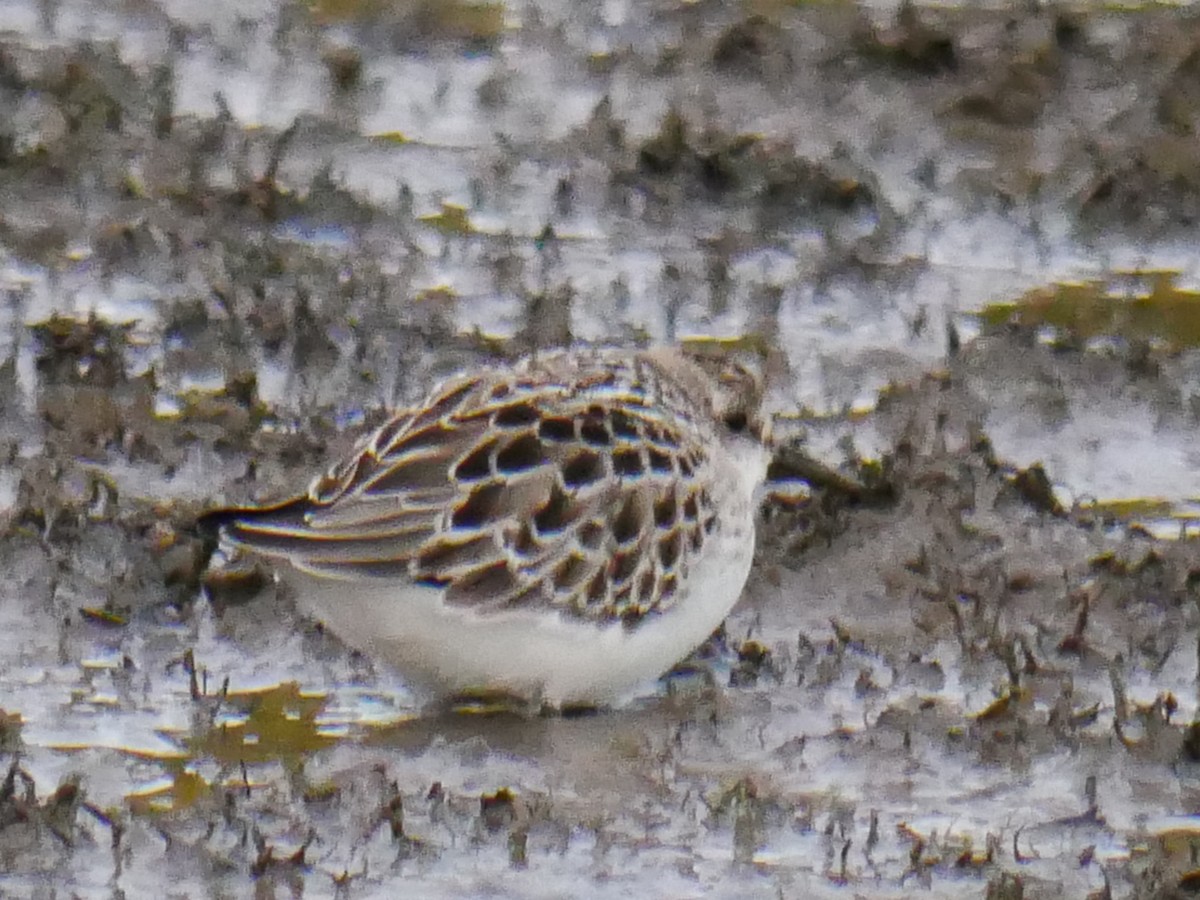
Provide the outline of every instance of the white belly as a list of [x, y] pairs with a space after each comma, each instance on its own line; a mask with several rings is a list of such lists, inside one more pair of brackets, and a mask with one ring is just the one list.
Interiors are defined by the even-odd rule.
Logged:
[[718, 526], [694, 561], [672, 606], [629, 627], [619, 622], [599, 623], [551, 610], [519, 610], [479, 614], [470, 609], [444, 606], [437, 588], [397, 581], [336, 580], [290, 570], [284, 574], [302, 611], [325, 624], [345, 642], [393, 666], [417, 688], [442, 697], [486, 688], [557, 705], [588, 702], [618, 702], [640, 685], [659, 676], [699, 645], [717, 628], [739, 598], [751, 566], [754, 547], [755, 488], [762, 478], [755, 464], [765, 465], [765, 454], [751, 465], [726, 466], [724, 489], [729, 491]]
[[717, 628], [736, 602], [748, 574], [753, 554], [753, 520], [748, 518], [713, 534], [712, 549], [697, 560], [675, 605], [663, 613], [651, 615], [632, 628], [618, 622], [601, 624], [554, 612], [517, 611], [482, 615], [441, 604], [440, 591], [422, 585], [335, 581], [292, 572], [287, 579], [303, 612], [324, 623], [345, 642], [393, 666], [417, 687], [441, 696], [488, 688], [559, 705], [575, 702], [615, 702], [646, 681], [656, 678], [701, 643]]

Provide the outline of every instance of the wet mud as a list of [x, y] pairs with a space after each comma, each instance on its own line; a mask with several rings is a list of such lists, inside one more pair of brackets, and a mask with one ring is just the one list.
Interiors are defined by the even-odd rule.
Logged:
[[[1200, 883], [1200, 566], [1195, 553], [1198, 387], [1196, 273], [1200, 20], [1187, 8], [865, 6], [752, 1], [626, 4], [357, 2], [227, 4], [11, 2], [0, 10], [0, 849], [0, 894], [15, 896], [187, 896], [773, 896], [1182, 897]], [[772, 397], [783, 439], [760, 520], [757, 560], [740, 606], [696, 655], [625, 709], [536, 717], [498, 708], [424, 712], [397, 677], [298, 615], [264, 568], [216, 569], [195, 517], [215, 505], [294, 492], [363, 431], [449, 373], [579, 341], [634, 346], [699, 337], [779, 350], [786, 362]]]

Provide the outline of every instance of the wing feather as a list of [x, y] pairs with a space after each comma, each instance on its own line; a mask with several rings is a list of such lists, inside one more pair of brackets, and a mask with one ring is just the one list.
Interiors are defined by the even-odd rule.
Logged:
[[553, 356], [512, 373], [491, 372], [447, 382], [419, 409], [398, 414], [366, 438], [349, 458], [314, 481], [307, 494], [276, 506], [225, 512], [227, 539], [320, 577], [344, 579], [404, 578], [442, 588], [445, 603], [483, 611], [552, 606], [582, 617], [633, 622], [668, 604], [690, 560], [703, 544], [711, 504], [692, 476], [709, 461], [703, 421], [689, 420], [687, 406], [664, 408], [646, 372], [597, 353], [590, 367], [566, 366]]

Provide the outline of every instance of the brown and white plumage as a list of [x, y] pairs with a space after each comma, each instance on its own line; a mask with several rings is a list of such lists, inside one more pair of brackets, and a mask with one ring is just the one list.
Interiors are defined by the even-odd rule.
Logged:
[[229, 543], [288, 563], [284, 578], [293, 584], [301, 606], [357, 647], [382, 656], [411, 677], [442, 694], [492, 688], [558, 703], [610, 699], [666, 669], [706, 637], [738, 599], [753, 549], [753, 492], [765, 474], [767, 455], [758, 438], [759, 382], [749, 371], [726, 361], [689, 357], [676, 351], [579, 350], [528, 358], [510, 369], [490, 369], [458, 377], [440, 385], [420, 408], [397, 414], [300, 496], [278, 505], [217, 512]]

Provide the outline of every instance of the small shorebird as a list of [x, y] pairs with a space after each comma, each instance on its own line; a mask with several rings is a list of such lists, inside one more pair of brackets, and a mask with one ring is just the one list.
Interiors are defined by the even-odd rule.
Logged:
[[419, 407], [398, 413], [296, 497], [276, 504], [217, 510], [204, 516], [228, 544], [276, 560], [303, 613], [322, 621], [345, 642], [392, 665], [417, 687], [443, 698], [493, 692], [555, 706], [612, 702], [671, 667], [710, 635], [738, 600], [752, 562], [758, 493], [769, 460], [769, 430], [760, 414], [762, 382], [755, 372], [729, 359], [665, 348], [642, 351], [583, 349], [529, 357], [511, 367], [482, 370], [443, 382]]

